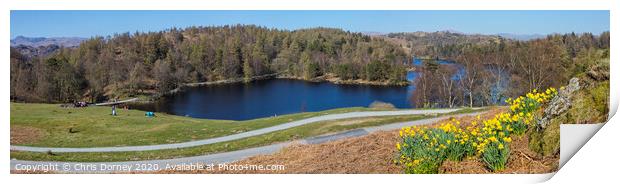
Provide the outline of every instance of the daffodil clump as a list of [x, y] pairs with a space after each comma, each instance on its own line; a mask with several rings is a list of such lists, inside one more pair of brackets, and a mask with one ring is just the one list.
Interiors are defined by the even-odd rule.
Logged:
[[512, 141], [511, 135], [522, 136], [534, 120], [534, 115], [540, 108], [558, 94], [555, 88], [550, 88], [543, 92], [538, 92], [534, 90], [526, 95], [513, 99], [505, 100], [510, 106], [510, 112], [497, 114], [494, 118], [482, 121], [479, 115], [468, 126], [463, 129], [460, 122], [453, 118], [448, 122], [435, 127], [404, 127], [399, 133], [402, 140], [395, 145], [401, 155], [396, 162], [404, 166], [406, 173], [437, 173], [440, 166], [447, 159], [455, 161], [461, 161], [464, 157], [479, 156], [491, 171], [500, 171], [504, 169], [509, 157], [510, 151], [509, 145]]

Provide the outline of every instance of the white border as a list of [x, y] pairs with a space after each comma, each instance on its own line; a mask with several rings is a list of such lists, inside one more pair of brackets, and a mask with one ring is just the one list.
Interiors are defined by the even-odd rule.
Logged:
[[146, 2], [138, 0], [133, 1], [127, 0], [93, 0], [89, 1], [73, 0], [48, 0], [44, 1], [32, 0], [9, 1], [9, 7], [14, 10], [25, 9], [45, 9], [104, 10], [114, 9], [119, 10], [158, 10], [175, 9], [198, 10], [272, 10], [276, 9], [293, 10], [463, 10], [467, 9], [474, 10], [585, 10], [609, 10], [613, 2], [609, 0], [507, 0], [498, 1], [478, 0], [411, 0], [407, 1], [397, 0], [300, 0], [293, 1], [281, 0], [217, 0], [205, 2], [198, 2], [194, 0], [150, 0]]
[[[1, 37], [5, 41], [0, 43], [2, 47], [1, 56], [5, 61], [0, 71], [2, 78], [0, 110], [3, 124], [1, 130], [5, 141], [0, 141], [3, 147], [2, 157], [9, 158], [9, 116], [9, 57], [10, 23], [10, 10], [41, 9], [93, 10], [100, 9], [104, 10], [115, 9], [121, 10], [168, 9], [211, 10], [219, 9], [228, 10], [248, 10], [259, 9], [266, 10], [281, 9], [304, 10], [351, 10], [355, 9], [368, 10], [472, 10], [521, 10], [525, 9], [538, 10], [611, 10], [610, 26], [611, 30], [617, 30], [618, 17], [614, 16], [620, 7], [618, 1], [610, 0], [505, 0], [501, 1], [477, 0], [379, 0], [372, 1], [366, 0], [293, 0], [236, 0], [203, 2], [198, 0], [95, 0], [91, 1], [75, 0], [12, 0], [10, 1], [1, 1], [1, 8], [0, 21], [2, 22]], [[137, 175], [71, 175], [9, 175], [9, 159], [0, 159], [0, 171], [3, 177], [2, 181], [8, 183], [36, 182], [41, 183], [87, 183], [107, 183], [112, 182], [135, 183], [173, 183], [186, 182], [209, 183], [222, 183], [237, 182], [252, 183], [258, 181], [274, 183], [309, 182], [316, 183], [320, 182], [367, 183], [389, 183], [448, 182], [453, 183], [466, 181], [471, 182], [499, 182], [504, 183], [540, 181], [551, 175], [498, 175], [494, 174], [484, 175], [242, 175]], [[588, 182], [597, 181], [617, 181], [614, 175], [619, 163], [618, 158], [613, 157], [618, 150], [616, 141], [620, 139], [612, 130], [617, 130], [618, 118], [612, 118], [609, 124], [602, 128], [600, 132], [578, 153], [561, 169], [553, 180], [560, 183], [573, 182], [578, 178]], [[612, 72], [611, 89], [611, 102], [612, 106], [610, 114], [614, 114], [618, 106], [618, 91], [617, 75]], [[612, 47], [611, 61], [616, 61], [618, 51]], [[617, 36], [611, 36], [611, 46], [619, 43]], [[619, 71], [617, 63], [611, 62], [611, 71]]]

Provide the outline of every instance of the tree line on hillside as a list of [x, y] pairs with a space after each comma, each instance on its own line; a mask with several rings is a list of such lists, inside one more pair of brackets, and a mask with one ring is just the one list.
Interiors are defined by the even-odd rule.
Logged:
[[602, 59], [609, 58], [609, 32], [605, 32], [598, 36], [588, 33], [578, 35], [573, 33], [562, 35], [558, 34], [550, 35], [545, 38], [526, 41], [519, 41], [504, 39], [499, 39], [495, 41], [471, 42], [455, 42], [445, 45], [441, 43], [427, 46], [428, 50], [419, 50], [418, 55], [428, 55], [438, 58], [444, 58], [456, 62], [456, 65], [441, 65], [436, 62], [426, 62], [415, 70], [420, 74], [414, 82], [416, 89], [411, 98], [411, 102], [419, 107], [481, 106], [502, 104], [506, 98], [513, 97], [524, 94], [533, 89], [545, 89], [549, 87], [556, 87], [567, 84], [569, 79], [585, 72]]
[[406, 81], [406, 61], [411, 59], [402, 48], [381, 38], [368, 36], [338, 29], [324, 28], [303, 29], [294, 31], [271, 29], [250, 25], [231, 26], [175, 28], [157, 32], [116, 34], [108, 37], [94, 37], [84, 41], [77, 48], [61, 48], [50, 56], [32, 57], [22, 54], [12, 47], [10, 64], [11, 74], [11, 99], [17, 101], [40, 102], [69, 102], [79, 100], [100, 101], [121, 96], [147, 95], [166, 92], [176, 88], [184, 83], [189, 83], [244, 78], [248, 80], [256, 76], [272, 74], [309, 80], [329, 74], [345, 80], [354, 80], [359, 79], [392, 83]]
[[473, 45], [477, 45], [481, 46], [508, 40], [510, 40], [496, 35], [465, 34], [447, 31], [427, 32], [421, 32], [416, 32], [392, 33], [387, 34], [387, 37], [392, 38], [406, 40], [406, 45], [402, 45], [415, 57], [422, 58], [436, 59], [439, 58], [444, 59], [448, 57], [458, 56], [464, 46]]

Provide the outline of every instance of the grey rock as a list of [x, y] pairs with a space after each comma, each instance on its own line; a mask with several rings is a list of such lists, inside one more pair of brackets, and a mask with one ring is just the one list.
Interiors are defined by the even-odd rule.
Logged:
[[551, 101], [549, 105], [544, 111], [544, 113], [538, 124], [539, 127], [544, 129], [550, 122], [553, 118], [565, 112], [572, 106], [571, 97], [573, 93], [581, 88], [580, 83], [578, 78], [572, 78], [569, 83], [565, 88], [558, 91], [558, 95], [554, 97]]
[[610, 75], [609, 73], [609, 69], [610, 68], [599, 65], [592, 67], [587, 73], [588, 76], [596, 81], [600, 81], [609, 80]]
[[369, 108], [380, 108], [391, 109], [395, 109], [395, 106], [393, 104], [380, 101], [376, 101], [372, 102], [369, 106]]

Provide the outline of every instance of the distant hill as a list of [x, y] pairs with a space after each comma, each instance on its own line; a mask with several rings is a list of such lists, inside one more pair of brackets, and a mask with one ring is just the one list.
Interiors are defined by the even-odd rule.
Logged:
[[453, 31], [441, 31], [431, 32], [415, 31], [417, 32], [412, 32], [390, 33], [386, 37], [403, 39], [414, 42], [411, 44], [425, 47], [428, 45], [444, 45], [462, 43], [480, 43], [485, 44], [491, 42], [496, 42], [503, 38], [497, 35], [470, 34], [467, 34], [459, 32]]
[[546, 37], [546, 35], [536, 34], [520, 34], [502, 33], [497, 34], [497, 35], [505, 38], [517, 40], [522, 41], [526, 41], [535, 39], [544, 38]]
[[61, 47], [55, 44], [52, 44], [44, 46], [41, 46], [35, 47], [21, 44], [16, 46], [11, 46], [12, 51], [14, 49], [22, 55], [27, 58], [33, 58], [44, 57], [49, 55], [55, 52], [61, 48]]
[[362, 34], [370, 36], [377, 36], [386, 35], [386, 33], [378, 32], [362, 32]]
[[65, 47], [75, 47], [79, 45], [82, 41], [86, 40], [86, 38], [76, 37], [52, 37], [48, 38], [44, 37], [31, 37], [17, 36], [17, 37], [11, 40], [10, 43], [11, 47], [15, 47], [20, 45], [36, 47], [45, 46], [55, 45]]
[[53, 53], [62, 47], [78, 47], [82, 41], [86, 40], [86, 38], [76, 37], [52, 37], [48, 38], [44, 37], [30, 37], [18, 36], [11, 40], [10, 39], [10, 44], [11, 48], [16, 50], [24, 56], [28, 58], [44, 57], [49, 55]]
[[428, 56], [444, 58], [450, 58], [459, 54], [456, 51], [467, 45], [485, 45], [494, 43], [495, 44], [511, 40], [497, 35], [467, 34], [455, 31], [444, 31], [428, 32], [418, 31], [416, 32], [410, 32], [390, 33], [386, 35], [389, 38], [405, 41], [404, 45], [405, 49], [410, 51], [410, 54], [423, 57]]

